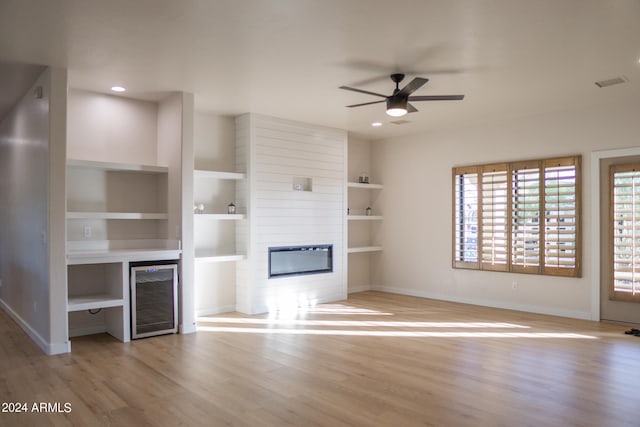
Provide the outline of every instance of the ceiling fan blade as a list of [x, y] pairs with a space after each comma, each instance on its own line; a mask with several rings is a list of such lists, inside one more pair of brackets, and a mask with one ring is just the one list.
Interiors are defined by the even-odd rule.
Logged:
[[338, 88], [342, 89], [371, 95], [380, 97], [387, 98], [387, 96], [385, 95], [380, 94], [355, 88], [350, 87], [346, 86], [341, 86]]
[[416, 112], [418, 111], [412, 104], [408, 103], [407, 106], [407, 112], [410, 113]]
[[464, 99], [464, 95], [433, 95], [431, 96], [412, 96], [407, 99], [410, 101], [432, 101], [453, 100], [460, 100]]
[[368, 105], [374, 104], [381, 103], [385, 102], [385, 100], [380, 100], [382, 101], [376, 101], [364, 103], [357, 104], [345, 106], [350, 108], [352, 107], [356, 107]]
[[412, 80], [412, 81], [402, 88], [398, 94], [399, 95], [408, 96], [428, 82], [428, 79], [424, 78], [417, 77]]

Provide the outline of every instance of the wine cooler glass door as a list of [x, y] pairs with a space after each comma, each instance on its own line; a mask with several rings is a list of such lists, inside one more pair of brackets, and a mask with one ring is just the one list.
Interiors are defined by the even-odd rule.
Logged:
[[131, 304], [132, 338], [142, 338], [150, 336], [177, 332], [177, 265], [155, 265], [153, 266], [141, 266], [131, 267]]

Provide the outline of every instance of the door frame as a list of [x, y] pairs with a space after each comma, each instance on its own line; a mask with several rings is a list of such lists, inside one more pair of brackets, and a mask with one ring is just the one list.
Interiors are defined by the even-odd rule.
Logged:
[[601, 296], [600, 287], [600, 256], [601, 252], [600, 229], [601, 223], [600, 206], [601, 202], [600, 193], [600, 162], [602, 159], [622, 157], [640, 156], [640, 147], [608, 150], [595, 151], [591, 153], [591, 183], [590, 187], [591, 205], [591, 237], [592, 241], [591, 250], [591, 320], [600, 321], [600, 300]]

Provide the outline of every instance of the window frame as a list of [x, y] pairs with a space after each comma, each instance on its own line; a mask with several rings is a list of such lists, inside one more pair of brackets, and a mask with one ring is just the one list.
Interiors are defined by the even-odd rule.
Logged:
[[[582, 189], [581, 164], [581, 155], [456, 167], [452, 167], [452, 267], [456, 269], [470, 269], [567, 277], [582, 277], [582, 262], [581, 193]], [[485, 172], [494, 172], [498, 170], [506, 170], [507, 181], [506, 234], [506, 264], [483, 262], [482, 248], [487, 246], [483, 238], [491, 233], [484, 234], [483, 206], [488, 206], [483, 195], [483, 177]], [[460, 187], [462, 183], [457, 181], [462, 175], [475, 173], [477, 177], [477, 262], [470, 262], [459, 259], [459, 255], [464, 252], [464, 243], [458, 240], [460, 235], [455, 232], [465, 225], [460, 222], [456, 199], [464, 189]], [[551, 219], [560, 217], [558, 203], [562, 188], [572, 188], [574, 192], [569, 191], [562, 202], [570, 201], [569, 212], [573, 212], [568, 230], [564, 230]], [[533, 258], [520, 251], [519, 259], [516, 255], [516, 245], [526, 246], [526, 242], [522, 245], [522, 239], [533, 235], [535, 230], [538, 236], [537, 245], [534, 250], [537, 263], [526, 264]], [[528, 185], [537, 189], [537, 199], [526, 200], [529, 206], [523, 216], [524, 207], [518, 210], [517, 193]], [[561, 180], [546, 178], [547, 173], [562, 167], [571, 167], [575, 174]], [[538, 175], [537, 188], [529, 178], [528, 184], [519, 185], [518, 171], [536, 170]], [[561, 256], [565, 242], [560, 235], [566, 233], [574, 238], [566, 244], [569, 256]], [[547, 239], [546, 233], [550, 230], [555, 232], [555, 239]], [[562, 262], [568, 260], [573, 263], [568, 267], [561, 267]], [[523, 233], [518, 237], [518, 226], [525, 226]], [[538, 218], [538, 228], [530, 225], [535, 223], [531, 218]], [[547, 210], [547, 206], [555, 210], [555, 215]], [[537, 210], [531, 211], [531, 205], [537, 205]], [[557, 191], [553, 194], [549, 193], [549, 189]]]

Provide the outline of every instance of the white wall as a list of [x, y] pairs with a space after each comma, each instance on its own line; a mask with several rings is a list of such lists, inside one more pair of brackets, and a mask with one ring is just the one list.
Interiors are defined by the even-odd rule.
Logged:
[[[590, 188], [592, 176], [590, 168], [590, 153], [595, 150], [637, 146], [640, 132], [640, 101], [614, 106], [609, 105], [576, 111], [535, 116], [481, 126], [421, 134], [374, 143], [372, 156], [373, 168], [385, 184], [380, 203], [385, 215], [382, 240], [384, 248], [375, 288], [404, 294], [582, 318], [592, 318], [591, 294], [592, 282], [590, 260], [591, 233]], [[583, 186], [582, 212], [583, 248], [583, 278], [565, 278], [480, 271], [459, 270], [451, 268], [451, 170], [453, 166], [569, 155], [582, 154]], [[512, 283], [517, 281], [517, 288], [513, 289]]]
[[68, 137], [67, 146], [68, 158], [75, 159], [156, 165], [157, 161], [158, 103], [73, 89], [69, 89], [68, 102]]
[[[47, 69], [8, 115], [0, 124], [0, 223], [0, 276], [2, 283], [0, 290], [0, 304], [47, 354], [64, 352], [69, 348], [66, 339], [66, 273], [64, 255], [64, 174], [66, 71]], [[42, 88], [42, 97], [38, 98], [33, 92], [36, 87]]]
[[[253, 313], [279, 310], [346, 298], [347, 290], [344, 263], [346, 259], [345, 234], [345, 193], [347, 137], [343, 131], [250, 114], [238, 118], [236, 132], [238, 150], [248, 150], [248, 156], [238, 156], [247, 159], [249, 201], [238, 205], [239, 209], [248, 213], [249, 231], [248, 259], [239, 263], [237, 303], [238, 310]], [[333, 273], [268, 279], [268, 248], [272, 246], [316, 245], [333, 244]], [[312, 182], [312, 191], [293, 191], [293, 178], [309, 178]]]

